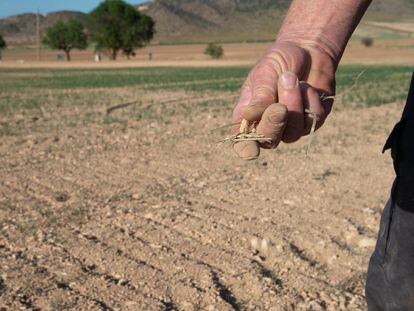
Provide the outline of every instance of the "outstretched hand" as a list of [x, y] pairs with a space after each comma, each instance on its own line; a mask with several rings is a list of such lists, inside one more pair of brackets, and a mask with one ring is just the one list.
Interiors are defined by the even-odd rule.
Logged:
[[[275, 43], [262, 57], [249, 74], [242, 88], [239, 100], [234, 110], [233, 118], [237, 123], [244, 119], [257, 123], [256, 133], [272, 140], [269, 141], [246, 141], [234, 143], [234, 149], [241, 158], [248, 160], [255, 159], [260, 155], [260, 148], [276, 148], [280, 142], [291, 143], [310, 133], [314, 120], [308, 112], [312, 112], [317, 119], [317, 128], [321, 127], [330, 112], [333, 103], [332, 99], [323, 100], [323, 96], [334, 96], [335, 84], [334, 76], [335, 72], [334, 60], [325, 53], [314, 46], [302, 46], [292, 43]], [[232, 128], [233, 135], [240, 132], [240, 124]]]

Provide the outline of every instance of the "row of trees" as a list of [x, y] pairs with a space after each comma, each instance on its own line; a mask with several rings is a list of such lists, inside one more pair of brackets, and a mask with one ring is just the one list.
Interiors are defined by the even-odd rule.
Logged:
[[[55, 49], [59, 49], [65, 52], [67, 61], [71, 60], [70, 52], [73, 48], [82, 49], [86, 49], [88, 45], [87, 35], [84, 33], [84, 29], [82, 24], [75, 20], [72, 20], [66, 23], [59, 22], [49, 29], [48, 28], [47, 36], [43, 39], [44, 43]], [[206, 48], [204, 54], [208, 55], [214, 59], [218, 59], [224, 56], [224, 51], [222, 47], [211, 42]], [[125, 45], [126, 48], [119, 48], [129, 57], [135, 48], [130, 45]], [[6, 43], [0, 33], [0, 61], [2, 57], [1, 51], [6, 48]], [[110, 55], [111, 59], [116, 59], [116, 56], [119, 50], [112, 48]], [[145, 44], [139, 41], [137, 47], [141, 47]], [[98, 47], [97, 50], [101, 50]]]
[[42, 42], [53, 49], [61, 50], [65, 53], [67, 61], [71, 60], [70, 53], [72, 49], [78, 49], [82, 50], [88, 47], [89, 42], [94, 44], [96, 52], [102, 52], [108, 55], [110, 59], [115, 60], [120, 52], [123, 52], [128, 58], [134, 54], [135, 49], [144, 47], [153, 37], [155, 33], [155, 23], [152, 18], [140, 12], [133, 6], [128, 4], [122, 0], [105, 0], [98, 5], [87, 17], [84, 25], [77, 20], [70, 20], [67, 22], [60, 21], [48, 29]]
[[[62, 50], [65, 54], [67, 60], [71, 61], [71, 50], [76, 49], [83, 50], [87, 48], [90, 42], [94, 44], [96, 52], [102, 52], [108, 55], [110, 59], [115, 60], [120, 52], [123, 52], [128, 58], [134, 54], [135, 49], [144, 47], [153, 37], [155, 32], [154, 28], [155, 24], [151, 17], [141, 13], [134, 7], [121, 0], [104, 0], [87, 17], [85, 21], [87, 31], [84, 26], [80, 21], [73, 19], [66, 22], [59, 21], [51, 27], [47, 29], [45, 37], [43, 39], [43, 43], [56, 50]], [[223, 47], [210, 43], [204, 53], [216, 59], [223, 57]], [[0, 61], [1, 59], [1, 51], [7, 46], [0, 34]]]

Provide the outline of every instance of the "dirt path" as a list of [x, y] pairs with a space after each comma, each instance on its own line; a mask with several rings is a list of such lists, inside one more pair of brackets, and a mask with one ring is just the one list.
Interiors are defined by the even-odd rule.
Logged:
[[[393, 175], [389, 156], [380, 154], [382, 144], [400, 113], [401, 105], [392, 104], [381, 107], [336, 111], [324, 129], [318, 134], [308, 159], [303, 156], [303, 144], [285, 145], [275, 152], [265, 152], [259, 162], [245, 163], [236, 159], [229, 147], [216, 148], [216, 142], [224, 133], [208, 131], [229, 121], [209, 110], [189, 116], [173, 117], [163, 124], [147, 120], [99, 125], [93, 123], [80, 127], [55, 127], [54, 131], [2, 137], [0, 144], [0, 309], [9, 310], [333, 310], [364, 310], [363, 285], [366, 266], [374, 245], [381, 210], [386, 201]], [[66, 114], [50, 110], [51, 117], [40, 122], [58, 122]], [[266, 242], [259, 251], [252, 249], [252, 244]]]

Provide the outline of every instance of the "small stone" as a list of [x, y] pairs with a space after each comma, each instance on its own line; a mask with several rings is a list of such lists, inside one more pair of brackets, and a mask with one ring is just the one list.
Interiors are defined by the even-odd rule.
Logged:
[[260, 247], [260, 243], [258, 238], [254, 237], [255, 238], [252, 238], [250, 242], [251, 242], [251, 246], [254, 251], [258, 251]]
[[137, 200], [138, 200], [142, 197], [141, 196], [139, 193], [135, 193], [131, 195], [132, 199]]
[[295, 206], [295, 202], [291, 200], [284, 200], [283, 203], [284, 204], [288, 206], [293, 206], [291, 207]]
[[358, 242], [358, 246], [361, 248], [371, 248], [375, 247], [376, 243], [376, 240], [371, 238], [363, 238]]
[[263, 239], [261, 242], [261, 246], [260, 247], [262, 252], [266, 254], [267, 252], [268, 254], [270, 243], [271, 242], [267, 239]]
[[144, 218], [149, 219], [155, 218], [153, 217], [155, 216], [151, 213], [148, 213], [144, 215]]

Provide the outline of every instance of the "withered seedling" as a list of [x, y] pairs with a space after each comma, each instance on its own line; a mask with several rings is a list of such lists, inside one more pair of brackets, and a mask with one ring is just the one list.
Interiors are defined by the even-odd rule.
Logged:
[[[240, 124], [240, 129], [238, 134], [232, 135], [225, 138], [220, 141], [218, 145], [221, 145], [227, 142], [229, 142], [233, 144], [237, 142], [248, 141], [267, 142], [271, 142], [273, 138], [266, 137], [257, 133], [256, 130], [258, 123], [257, 121], [250, 121], [243, 119], [242, 121], [222, 126], [218, 128], [214, 129], [215, 130], [237, 125]], [[308, 156], [310, 148], [314, 139], [317, 124], [318, 116], [316, 113], [308, 109], [305, 109], [304, 112], [310, 116], [313, 120], [308, 142], [305, 148], [305, 155]], [[336, 99], [336, 98], [344, 95], [349, 92], [355, 87], [357, 86], [359, 78], [363, 75], [364, 71], [356, 77], [352, 86], [343, 92], [333, 96], [328, 96], [324, 94], [320, 95], [321, 102], [331, 99]]]

